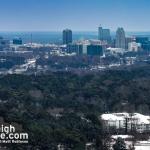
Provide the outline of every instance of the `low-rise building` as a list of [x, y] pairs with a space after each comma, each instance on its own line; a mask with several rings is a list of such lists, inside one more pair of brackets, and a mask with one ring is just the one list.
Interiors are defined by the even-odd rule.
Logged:
[[112, 48], [110, 47], [106, 49], [106, 54], [115, 55], [120, 54], [124, 54], [125, 52], [125, 50], [121, 48]]
[[130, 130], [134, 131], [133, 130], [141, 133], [145, 132], [150, 131], [150, 116], [146, 116], [138, 113], [130, 113], [132, 114], [126, 113], [113, 113], [111, 114], [105, 114], [101, 115], [101, 118], [103, 122], [105, 129], [107, 130], [111, 128], [120, 129], [126, 129], [132, 131]]
[[17, 37], [13, 39], [13, 44], [16, 45], [22, 45], [23, 43], [22, 39]]
[[103, 47], [100, 45], [88, 45], [87, 48], [87, 55], [92, 56], [103, 56]]
[[129, 44], [128, 42], [128, 50], [131, 51], [137, 52], [139, 49], [140, 51], [141, 45], [142, 44], [134, 42], [130, 42]]
[[97, 40], [81, 40], [83, 41], [78, 41], [74, 43], [70, 44], [67, 45], [67, 52], [70, 53], [76, 53], [78, 55], [83, 55], [98, 56], [102, 56], [103, 54], [103, 48], [104, 50], [107, 45], [107, 43]]
[[0, 51], [6, 51], [10, 50], [10, 41], [6, 39], [5, 39], [2, 37], [0, 37]]

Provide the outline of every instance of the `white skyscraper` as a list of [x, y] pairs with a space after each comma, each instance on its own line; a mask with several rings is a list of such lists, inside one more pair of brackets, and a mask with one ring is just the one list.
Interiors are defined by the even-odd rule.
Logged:
[[125, 49], [126, 42], [125, 33], [124, 29], [122, 28], [118, 28], [116, 32], [116, 48], [120, 48]]

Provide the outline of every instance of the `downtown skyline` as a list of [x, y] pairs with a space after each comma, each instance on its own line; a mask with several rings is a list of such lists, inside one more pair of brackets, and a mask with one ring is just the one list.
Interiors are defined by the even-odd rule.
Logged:
[[74, 31], [97, 31], [97, 29], [100, 24], [105, 27], [110, 29], [112, 31], [116, 31], [118, 27], [123, 27], [127, 31], [150, 31], [149, 26], [150, 28], [150, 21], [149, 16], [150, 12], [149, 8], [150, 4], [150, 0], [139, 0], [137, 3], [137, 0], [75, 0], [54, 0], [56, 1], [42, 0], [1, 0], [0, 11], [1, 24], [0, 25], [0, 31], [61, 31], [66, 28], [70, 28]]

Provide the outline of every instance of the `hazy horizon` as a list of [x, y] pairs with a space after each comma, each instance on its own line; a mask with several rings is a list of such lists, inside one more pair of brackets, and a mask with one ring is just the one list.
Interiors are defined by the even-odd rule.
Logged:
[[[41, 33], [39, 32], [43, 33], [41, 32], [45, 33], [43, 32], [48, 33], [48, 32], [51, 33], [62, 33], [63, 30], [59, 31], [61, 30], [58, 31], [54, 30], [21, 30], [23, 31], [19, 30], [21, 31], [17, 30], [19, 31], [15, 30], [17, 31], [13, 30], [15, 31], [10, 30], [6, 31], [1, 31], [0, 29], [0, 33], [8, 33], [6, 32], [11, 33], [11, 32], [14, 33], [18, 33], [16, 32], [21, 33], [21, 32], [26, 33], [33, 33], [37, 32]], [[87, 32], [91, 33], [95, 33], [98, 34], [98, 30], [93, 31], [91, 30], [87, 31], [89, 30], [86, 31], [82, 30], [81, 31], [75, 30], [71, 30], [75, 33], [89, 33]], [[150, 31], [146, 30], [148, 31], [129, 31], [125, 30], [126, 33], [149, 33]], [[116, 33], [117, 29], [116, 31], [109, 31], [112, 33]]]
[[[27, 32], [6, 32], [2, 31], [4, 32], [0, 32], [0, 36], [4, 37], [6, 39], [12, 40], [13, 38], [18, 37], [22, 38], [23, 42], [23, 43], [27, 43], [31, 42], [31, 33], [32, 35], [32, 41], [35, 43], [41, 43], [45, 44], [50, 43], [56, 43], [54, 44], [62, 43], [62, 32], [49, 32], [51, 31], [43, 32], [38, 32], [33, 31]], [[73, 34], [73, 39], [74, 41], [79, 40], [85, 40], [94, 39], [98, 39], [98, 32], [96, 31], [92, 32], [88, 31], [89, 32], [82, 31], [84, 32], [78, 32], [74, 31]], [[150, 38], [150, 32], [126, 32], [126, 37], [139, 36], [145, 37], [145, 36]], [[112, 39], [113, 38], [115, 38], [115, 32], [111, 32]]]

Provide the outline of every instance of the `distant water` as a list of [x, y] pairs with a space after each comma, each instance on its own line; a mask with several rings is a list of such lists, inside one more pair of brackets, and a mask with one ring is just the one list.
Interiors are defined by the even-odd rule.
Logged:
[[[27, 43], [31, 42], [31, 33], [32, 35], [32, 41], [36, 43], [40, 43], [44, 44], [49, 43], [61, 44], [62, 42], [62, 33], [60, 32], [0, 32], [0, 36], [1, 36], [7, 39], [11, 40], [16, 37], [18, 37], [22, 38], [23, 42], [23, 43]], [[96, 39], [98, 38], [97, 34], [99, 34], [96, 32], [73, 32], [73, 40], [77, 40], [90, 39]], [[146, 36], [150, 38], [150, 32], [127, 32], [126, 35], [129, 36], [137, 35], [138, 36]], [[115, 33], [113, 32], [111, 32], [113, 38], [115, 35]]]

